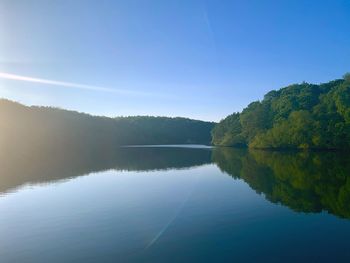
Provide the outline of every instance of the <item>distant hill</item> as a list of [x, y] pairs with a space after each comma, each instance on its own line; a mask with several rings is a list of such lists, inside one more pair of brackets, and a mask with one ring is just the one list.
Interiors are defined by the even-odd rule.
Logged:
[[318, 85], [305, 83], [291, 85], [277, 91], [273, 90], [265, 95], [263, 100], [254, 102], [250, 104], [240, 113], [234, 113], [221, 121], [215, 127], [212, 132], [212, 141], [214, 145], [229, 146], [248, 146], [252, 148], [296, 148], [335, 149], [346, 149], [350, 148], [350, 74], [346, 74], [343, 79], [336, 80], [323, 84]]
[[211, 133], [214, 123], [182, 118], [152, 117], [148, 116], [124, 117], [112, 118], [93, 116], [87, 114], [64, 110], [56, 108], [32, 106], [28, 107], [12, 101], [0, 99], [0, 128], [1, 132], [0, 141], [0, 146], [3, 150], [6, 148], [10, 150], [16, 147], [23, 149], [27, 148], [35, 153], [35, 149], [58, 149], [60, 148], [71, 149], [77, 152], [88, 149], [89, 151], [122, 145], [151, 144], [210, 144], [211, 140]]

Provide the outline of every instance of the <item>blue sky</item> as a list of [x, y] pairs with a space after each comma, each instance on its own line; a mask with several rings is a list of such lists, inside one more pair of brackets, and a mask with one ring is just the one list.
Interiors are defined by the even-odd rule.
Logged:
[[[123, 1], [57, 0], [0, 0], [0, 72], [20, 76], [13, 79], [0, 78], [0, 96], [30, 105], [49, 105], [101, 115], [115, 116], [124, 115], [149, 115], [178, 116], [217, 121], [235, 111], [240, 111], [253, 100], [261, 99], [267, 91], [303, 81], [318, 83], [342, 77], [345, 72], [350, 71], [350, 1], [279, 0], [183, 1], [157, 0], [141, 1], [127, 0]], [[27, 78], [36, 78], [36, 82]]]

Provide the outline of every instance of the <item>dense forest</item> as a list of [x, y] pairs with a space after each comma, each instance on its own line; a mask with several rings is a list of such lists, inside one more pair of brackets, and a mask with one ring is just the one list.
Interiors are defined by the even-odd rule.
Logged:
[[96, 149], [102, 149], [113, 146], [122, 145], [151, 144], [210, 144], [211, 138], [210, 132], [215, 124], [213, 123], [181, 118], [151, 117], [147, 116], [125, 117], [112, 118], [93, 116], [86, 114], [54, 108], [33, 106], [29, 107], [7, 100], [0, 100], [0, 128], [1, 132], [0, 145], [1, 149], [8, 148], [19, 147], [23, 149], [27, 147], [34, 151], [38, 149], [42, 152], [43, 148], [60, 148], [69, 149], [74, 147], [73, 151], [82, 151], [88, 148], [92, 151]]
[[305, 149], [309, 148], [320, 149], [348, 149], [350, 146], [350, 74], [348, 73], [341, 79], [318, 85], [305, 83], [291, 85], [276, 91], [274, 90], [267, 93], [262, 101], [253, 102], [240, 113], [233, 113], [218, 123], [214, 128], [212, 132], [212, 142], [214, 145], [227, 146], [237, 146], [255, 148], [300, 148]]

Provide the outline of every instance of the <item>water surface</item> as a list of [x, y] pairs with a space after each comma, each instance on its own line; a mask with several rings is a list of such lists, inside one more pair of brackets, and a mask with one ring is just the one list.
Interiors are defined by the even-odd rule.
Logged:
[[348, 155], [336, 153], [285, 153], [199, 147], [164, 147], [151, 147], [116, 148], [108, 151], [88, 151], [26, 154], [0, 154], [0, 254], [1, 262], [338, 262], [348, 262], [350, 258], [348, 246], [350, 239], [350, 161]]

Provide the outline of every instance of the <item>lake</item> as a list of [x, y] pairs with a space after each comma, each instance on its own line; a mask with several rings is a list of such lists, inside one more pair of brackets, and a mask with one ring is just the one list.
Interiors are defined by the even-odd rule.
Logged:
[[161, 147], [144, 147], [115, 148], [104, 151], [63, 152], [32, 154], [21, 151], [0, 153], [0, 262], [350, 262], [350, 158], [348, 154], [327, 152], [279, 152], [251, 151], [240, 149], [181, 146]]

